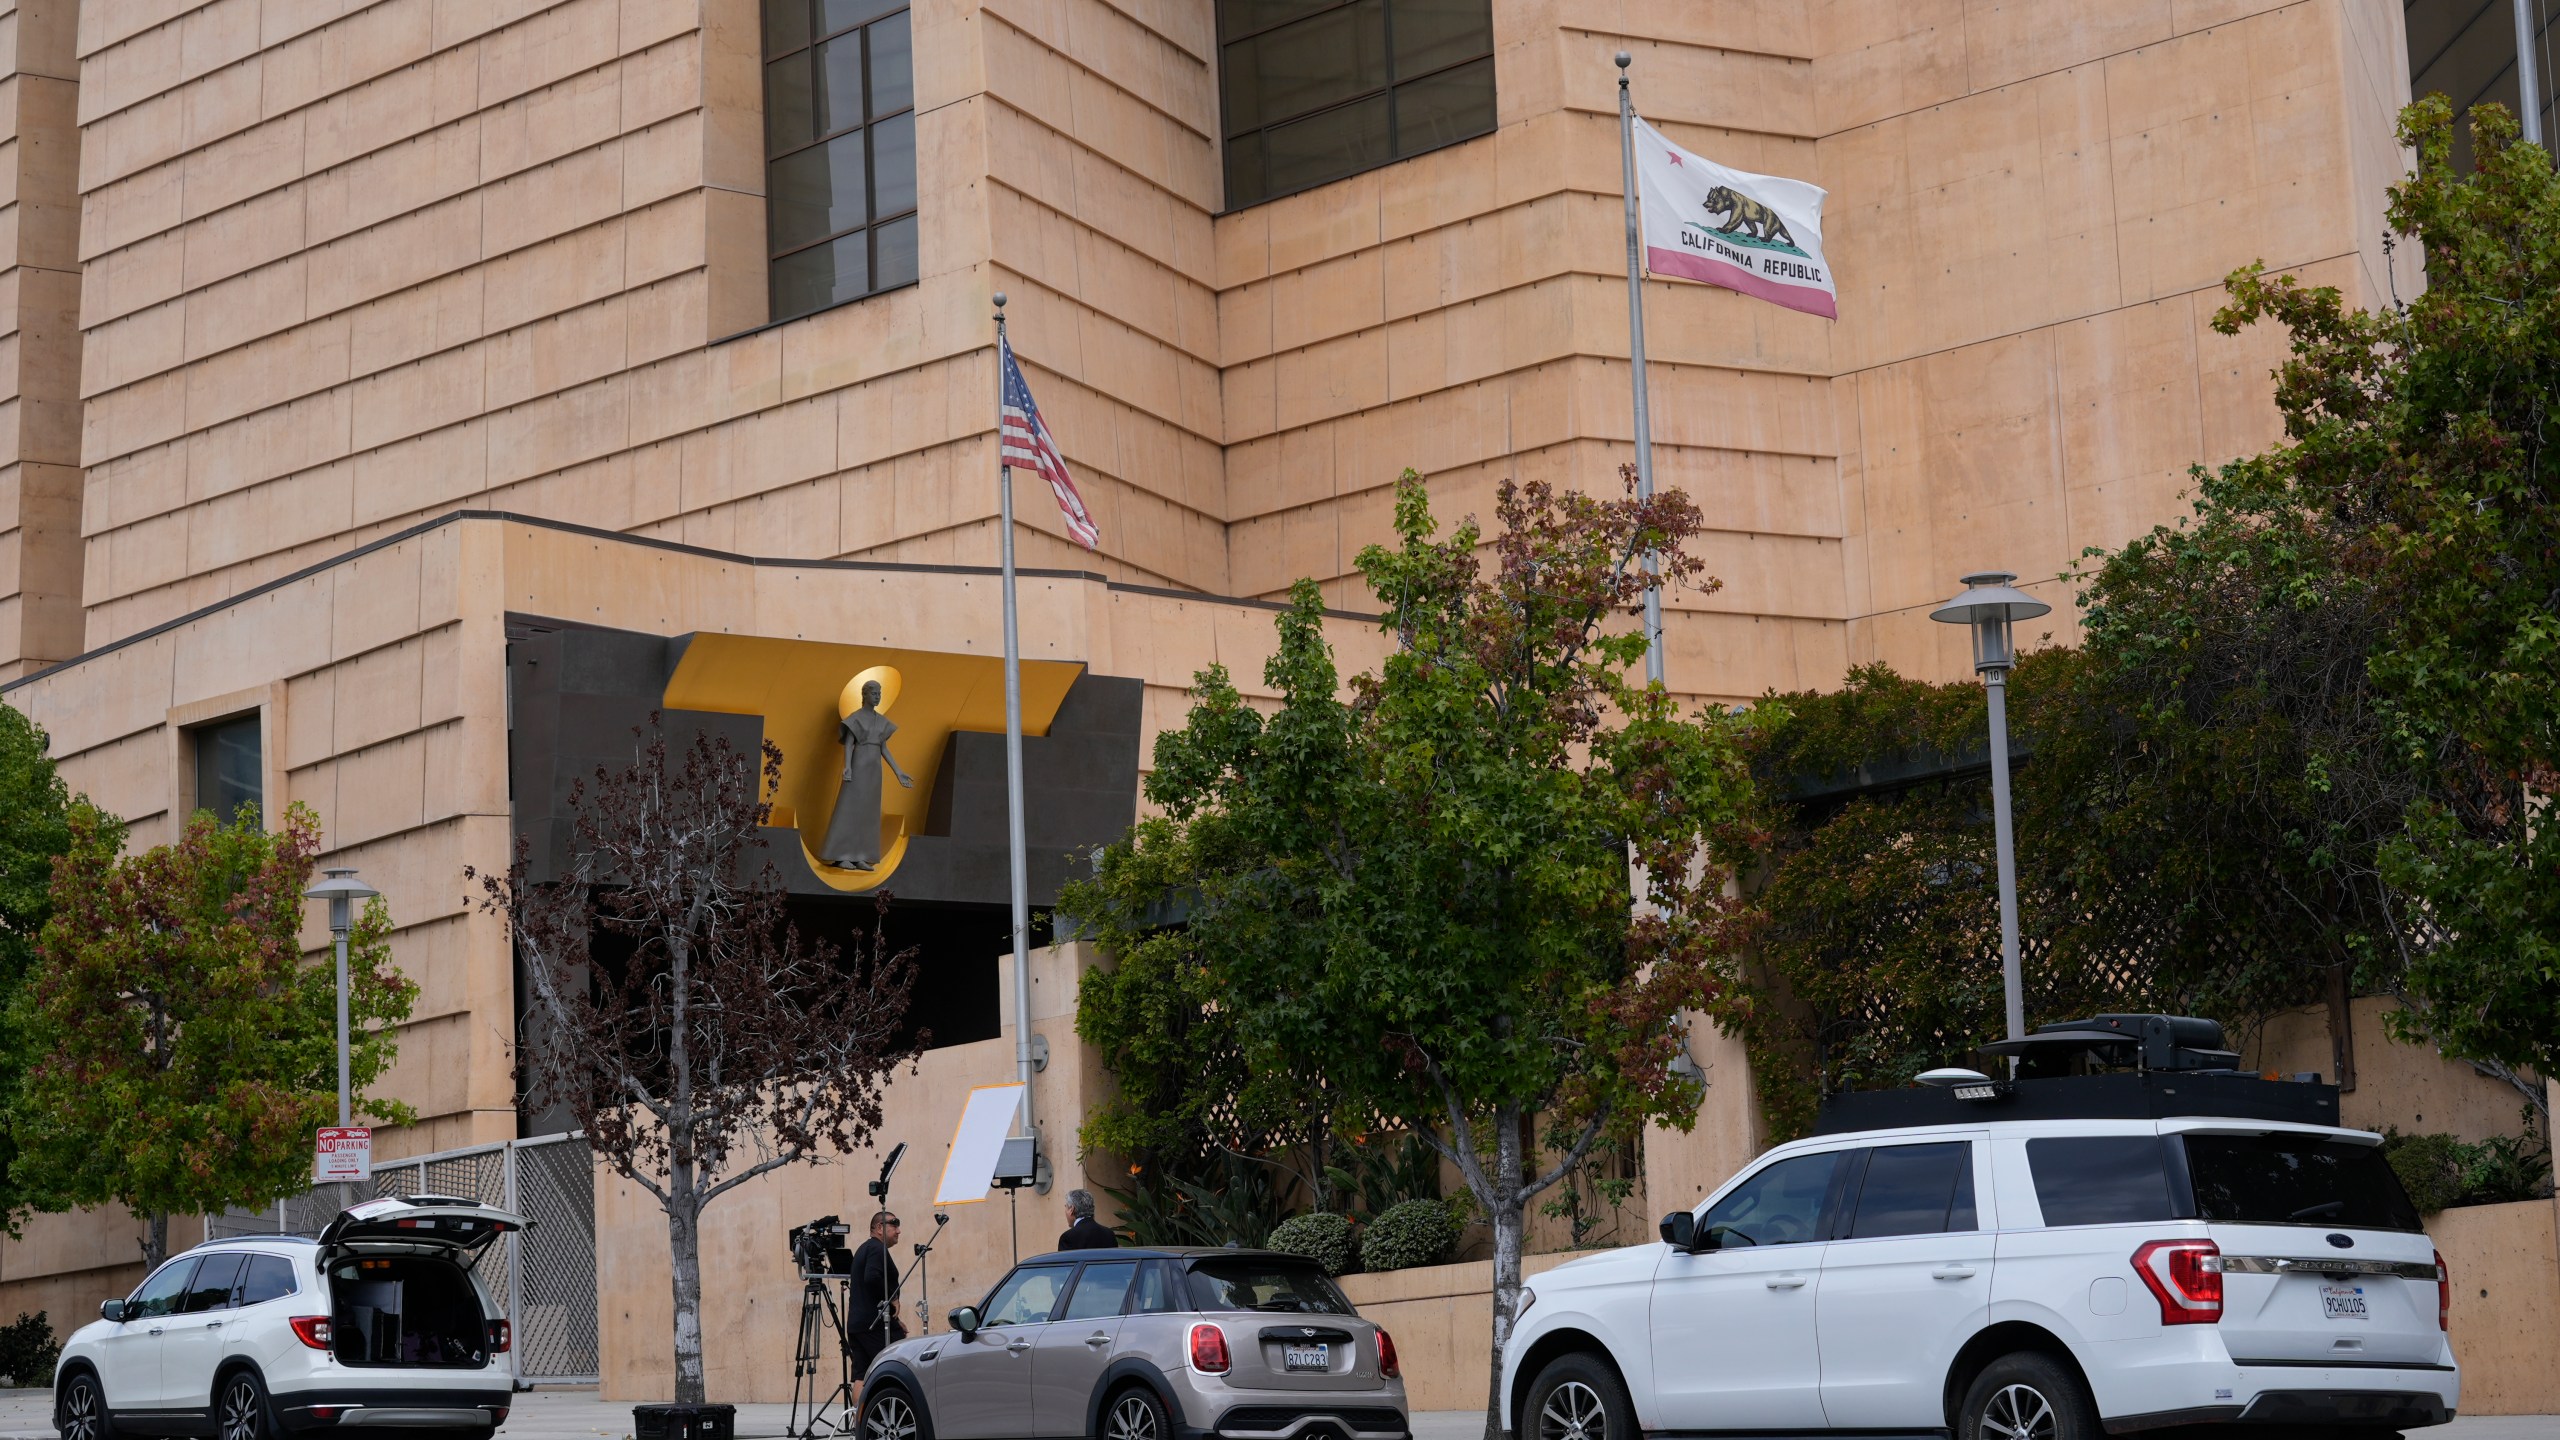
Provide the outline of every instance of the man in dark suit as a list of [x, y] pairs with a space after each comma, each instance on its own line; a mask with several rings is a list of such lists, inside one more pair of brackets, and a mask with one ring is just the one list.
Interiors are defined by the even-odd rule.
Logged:
[[849, 1338], [853, 1349], [857, 1373], [866, 1370], [873, 1359], [890, 1344], [908, 1334], [897, 1312], [898, 1272], [893, 1250], [900, 1232], [900, 1220], [892, 1213], [881, 1209], [871, 1219], [868, 1238], [854, 1252], [847, 1294]]
[[1095, 1200], [1089, 1191], [1077, 1187], [1066, 1196], [1066, 1208], [1069, 1225], [1059, 1238], [1057, 1249], [1064, 1251], [1091, 1249], [1116, 1248], [1119, 1242], [1115, 1233], [1095, 1220]]

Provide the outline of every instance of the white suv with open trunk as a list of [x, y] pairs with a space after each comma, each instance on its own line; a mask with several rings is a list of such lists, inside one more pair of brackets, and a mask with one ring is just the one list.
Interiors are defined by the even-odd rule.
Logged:
[[128, 1297], [103, 1303], [100, 1320], [75, 1331], [63, 1348], [55, 1380], [56, 1423], [63, 1440], [113, 1440], [117, 1437], [211, 1436], [221, 1440], [265, 1440], [322, 1429], [426, 1431], [451, 1440], [485, 1440], [509, 1413], [515, 1379], [509, 1326], [475, 1268], [497, 1236], [528, 1222], [462, 1198], [417, 1196], [366, 1201], [340, 1214], [318, 1237], [260, 1236], [211, 1241], [164, 1262]]
[[[1636, 1440], [1645, 1432], [1747, 1436], [1833, 1431], [1978, 1440], [2079, 1440], [2181, 1425], [2363, 1440], [2453, 1418], [2460, 1380], [2446, 1331], [2447, 1274], [2373, 1134], [2339, 1127], [2334, 1087], [2234, 1073], [2212, 1021], [2104, 1015], [1999, 1047], [2030, 1057], [2026, 1077], [2011, 1082], [1948, 1071], [1948, 1087], [1836, 1097], [1814, 1136], [1773, 1149], [1696, 1208], [1664, 1219], [1664, 1242], [1572, 1262], [1536, 1278], [1503, 1368], [1504, 1425], [1521, 1440]], [[2145, 1068], [2089, 1074], [2092, 1064], [2140, 1055]]]

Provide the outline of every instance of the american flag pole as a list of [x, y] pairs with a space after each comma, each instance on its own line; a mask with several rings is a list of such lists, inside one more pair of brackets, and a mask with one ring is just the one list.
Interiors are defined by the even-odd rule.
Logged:
[[1007, 297], [999, 290], [992, 297], [995, 308], [997, 391], [997, 446], [999, 462], [999, 525], [1001, 561], [1009, 855], [1017, 1072], [1023, 1091], [1021, 1114], [1024, 1135], [1034, 1136], [1033, 1073], [1029, 999], [1028, 918], [1021, 706], [1013, 502], [1010, 466], [1004, 441], [1006, 327], [1003, 310]]

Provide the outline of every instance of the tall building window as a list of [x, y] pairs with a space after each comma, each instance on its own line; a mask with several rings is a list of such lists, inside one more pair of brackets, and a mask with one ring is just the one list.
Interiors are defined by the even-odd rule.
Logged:
[[910, 17], [906, 0], [764, 0], [770, 317], [785, 319], [914, 282], [917, 277], [916, 162]]
[[1491, 0], [1218, 0], [1227, 207], [1234, 210], [1492, 131], [1496, 121]]
[[255, 713], [194, 728], [189, 734], [194, 747], [195, 809], [211, 811], [221, 821], [231, 822], [242, 803], [256, 805], [264, 815], [261, 721]]

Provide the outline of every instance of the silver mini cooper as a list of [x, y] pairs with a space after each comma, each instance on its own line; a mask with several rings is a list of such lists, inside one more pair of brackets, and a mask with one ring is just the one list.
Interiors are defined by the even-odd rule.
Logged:
[[951, 1331], [902, 1340], [883, 1350], [868, 1370], [858, 1425], [860, 1440], [1014, 1440], [1077, 1436], [1113, 1440], [1410, 1440], [1408, 1409], [1392, 1338], [1360, 1317], [1320, 1267], [1300, 1257], [1239, 1249], [1154, 1248], [1055, 1253], [1021, 1261], [979, 1305], [951, 1311]]

